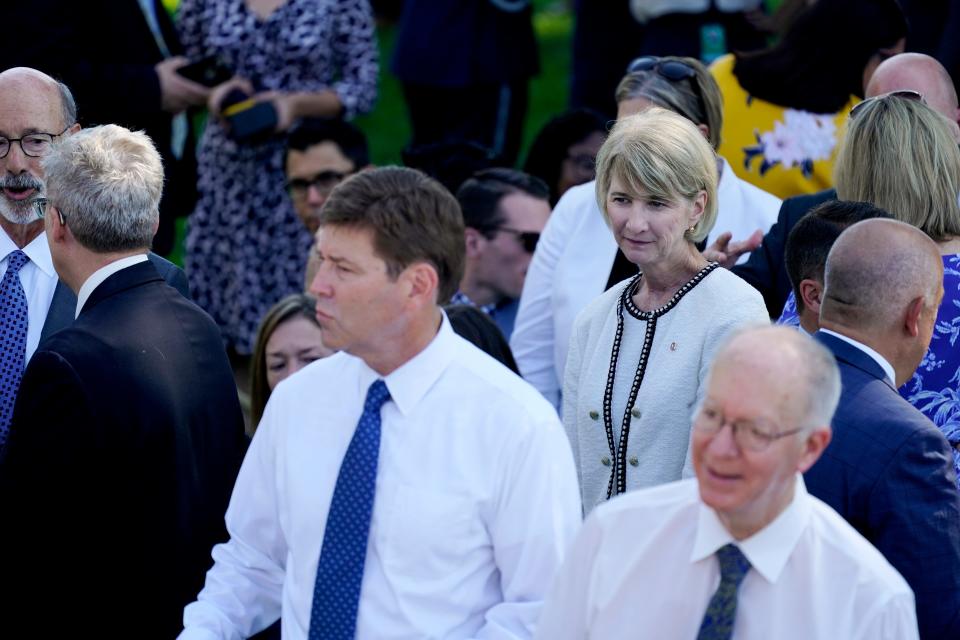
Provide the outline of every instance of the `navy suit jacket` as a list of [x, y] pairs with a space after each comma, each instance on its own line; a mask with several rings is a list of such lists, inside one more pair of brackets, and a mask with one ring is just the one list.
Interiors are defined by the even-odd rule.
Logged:
[[869, 355], [836, 337], [820, 332], [814, 336], [835, 355], [842, 377], [842, 395], [833, 422], [833, 439], [821, 457], [804, 476], [808, 491], [831, 506], [880, 551], [908, 582], [915, 593], [920, 636], [927, 640], [960, 638], [960, 495], [956, 488], [949, 445], [939, 430], [927, 418], [899, 395], [880, 367]]
[[[75, 293], [61, 281], [58, 280], [50, 306], [42, 330], [40, 340], [41, 345], [52, 334], [71, 325], [74, 321], [76, 312], [77, 297]], [[187, 277], [181, 268], [161, 257], [151, 252], [147, 256], [161, 277], [172, 287], [178, 290], [185, 298], [190, 299], [190, 293]]]
[[227, 539], [224, 515], [246, 446], [243, 419], [232, 373], [217, 325], [199, 308], [165, 283], [150, 261], [123, 268], [95, 288], [76, 321], [50, 337], [36, 350], [23, 376], [0, 471], [0, 505], [4, 506], [0, 534], [0, 576], [12, 587], [0, 601], [0, 637], [74, 637], [84, 627], [96, 638], [174, 638], [182, 627], [182, 610], [202, 588], [213, 544]]
[[780, 317], [785, 303], [792, 289], [785, 265], [785, 245], [790, 232], [799, 220], [814, 207], [824, 202], [837, 199], [836, 192], [833, 188], [816, 193], [792, 197], [783, 201], [777, 221], [764, 236], [761, 246], [752, 252], [745, 263], [736, 265], [731, 270], [759, 291], [763, 297], [771, 318], [776, 319]]

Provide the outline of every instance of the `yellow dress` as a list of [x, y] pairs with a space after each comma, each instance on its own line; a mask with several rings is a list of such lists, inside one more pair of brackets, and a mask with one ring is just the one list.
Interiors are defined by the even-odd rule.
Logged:
[[842, 129], [850, 109], [860, 100], [852, 95], [845, 108], [835, 114], [818, 114], [787, 108], [752, 97], [741, 87], [733, 72], [735, 57], [729, 54], [716, 60], [710, 69], [719, 86], [723, 99], [723, 124], [719, 153], [726, 158], [739, 177], [782, 199], [797, 195], [816, 192], [833, 186], [833, 164]]

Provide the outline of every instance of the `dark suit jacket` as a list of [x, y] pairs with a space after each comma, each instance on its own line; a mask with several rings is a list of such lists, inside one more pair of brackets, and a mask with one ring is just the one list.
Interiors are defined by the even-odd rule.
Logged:
[[224, 515], [245, 447], [244, 426], [234, 381], [217, 326], [205, 313], [163, 282], [152, 263], [142, 263], [121, 270], [96, 287], [74, 324], [50, 337], [33, 355], [22, 380], [0, 475], [0, 503], [4, 508], [0, 573], [8, 589], [0, 604], [0, 637], [76, 637], [78, 627], [96, 638], [174, 638], [182, 626], [182, 610], [202, 588], [213, 544], [226, 539]]
[[762, 294], [770, 316], [773, 320], [779, 318], [787, 298], [792, 289], [784, 260], [785, 246], [789, 233], [799, 220], [814, 207], [826, 201], [836, 199], [836, 190], [830, 189], [816, 193], [792, 197], [783, 201], [777, 221], [765, 235], [761, 246], [751, 253], [747, 262], [733, 267], [732, 271], [750, 284]]
[[[0, 69], [16, 66], [26, 66], [38, 69], [66, 83], [74, 93], [80, 123], [86, 126], [114, 123], [136, 130], [144, 130], [154, 142], [163, 158], [166, 180], [161, 206], [161, 223], [154, 245], [160, 253], [167, 253], [172, 246], [174, 218], [191, 214], [196, 198], [196, 166], [192, 143], [188, 139], [181, 158], [175, 158], [171, 148], [172, 115], [161, 110], [161, 89], [154, 67], [164, 57], [137, 0], [31, 0], [27, 2], [6, 1], [0, 14], [7, 25], [25, 25], [0, 38]], [[183, 52], [173, 24], [159, 0], [150, 0], [154, 3], [159, 29], [172, 56]]]
[[[41, 345], [52, 334], [71, 325], [74, 321], [76, 312], [77, 297], [75, 293], [61, 281], [58, 280], [50, 306], [42, 330], [40, 340]], [[178, 290], [186, 299], [190, 300], [190, 294], [188, 281], [184, 271], [171, 262], [151, 252], [147, 256], [161, 277], [171, 286]]]
[[862, 351], [833, 336], [818, 331], [816, 338], [834, 353], [842, 375], [842, 395], [833, 422], [833, 439], [820, 459], [804, 476], [808, 491], [830, 505], [878, 549], [908, 582], [915, 594], [921, 639], [960, 638], [960, 496], [957, 492], [948, 442], [932, 422], [906, 401], [885, 378], [880, 366]]

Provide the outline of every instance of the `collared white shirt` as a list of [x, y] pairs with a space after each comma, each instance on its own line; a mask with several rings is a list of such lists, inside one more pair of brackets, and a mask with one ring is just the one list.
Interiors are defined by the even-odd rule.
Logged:
[[84, 305], [92, 292], [109, 277], [123, 269], [148, 260], [147, 254], [137, 254], [139, 255], [130, 256], [114, 261], [102, 267], [89, 276], [80, 289], [77, 296], [77, 303], [75, 317], [78, 317]]
[[[555, 411], [534, 389], [500, 364], [453, 333], [445, 316], [437, 336], [424, 350], [384, 379], [391, 396], [381, 410], [382, 432], [376, 488], [357, 622], [357, 639], [488, 638], [529, 638], [556, 569], [580, 524], [581, 510], [572, 453]], [[183, 638], [242, 638], [281, 615], [284, 639], [307, 638], [317, 566], [328, 512], [341, 461], [358, 422], [368, 388], [380, 376], [359, 359], [342, 352], [313, 363], [280, 384], [272, 394], [240, 472], [226, 517], [231, 540], [214, 548], [215, 563], [197, 600], [185, 609]]]
[[888, 360], [872, 348], [849, 337], [827, 329], [821, 328], [818, 330], [835, 337], [857, 348], [872, 358], [883, 370], [891, 385], [896, 386], [896, 382], [895, 370]]
[[[25, 364], [29, 362], [38, 345], [58, 280], [58, 276], [54, 268], [46, 234], [42, 232], [22, 250], [30, 260], [19, 271], [20, 280], [27, 300], [28, 321]], [[4, 230], [0, 229], [0, 278], [4, 275], [9, 264], [7, 256], [19, 248]]]
[[[630, 493], [599, 506], [587, 520], [566, 560], [544, 608], [536, 637], [546, 640], [597, 638], [665, 638], [683, 640], [696, 638], [705, 610], [720, 581], [719, 565], [713, 554], [721, 547], [735, 541], [714, 512], [700, 501], [696, 479], [690, 479]], [[792, 502], [772, 523], [749, 538], [736, 543], [752, 565], [740, 587], [733, 636], [738, 640], [910, 640], [918, 638], [913, 594], [905, 581], [878, 551], [827, 505], [808, 494], [798, 473]]]

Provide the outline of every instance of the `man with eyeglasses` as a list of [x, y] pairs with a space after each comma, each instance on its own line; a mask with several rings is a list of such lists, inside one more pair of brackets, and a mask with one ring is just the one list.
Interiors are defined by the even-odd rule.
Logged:
[[290, 134], [287, 143], [286, 167], [287, 187], [297, 215], [312, 235], [319, 227], [320, 210], [333, 188], [347, 177], [369, 166], [369, 156], [367, 140], [363, 132], [351, 123], [338, 119], [315, 119], [304, 119]]
[[526, 275], [537, 242], [550, 214], [549, 189], [540, 179], [512, 169], [494, 168], [479, 171], [461, 185], [456, 194], [463, 214], [465, 225], [466, 266], [459, 289], [450, 302], [457, 304], [467, 304], [478, 307], [492, 318], [509, 341]]
[[832, 438], [830, 424], [840, 393], [840, 376], [831, 354], [810, 338], [786, 327], [766, 327], [741, 330], [718, 353], [710, 371], [705, 398], [693, 417], [692, 456], [696, 477], [626, 494], [599, 506], [585, 522], [544, 606], [536, 637], [548, 640], [625, 637], [625, 629], [634, 637], [710, 640], [834, 640], [909, 640], [918, 638], [913, 596], [906, 582], [872, 546], [828, 506], [807, 493], [801, 474], [817, 461]]
[[[41, 341], [73, 322], [77, 296], [60, 281], [54, 268], [42, 221], [36, 217], [33, 200], [45, 194], [44, 174], [40, 162], [55, 141], [80, 129], [76, 121], [76, 107], [70, 89], [35, 69], [15, 68], [0, 72], [0, 230], [0, 266], [3, 270], [0, 284], [0, 450], [5, 441], [22, 373]], [[151, 253], [150, 260], [166, 280], [185, 295], [189, 295], [186, 278], [181, 269]]]
[[937, 427], [898, 393], [896, 389], [910, 379], [927, 351], [943, 292], [943, 264], [938, 247], [925, 233], [910, 225], [893, 220], [875, 219], [856, 223], [841, 234], [828, 254], [820, 312], [820, 331], [814, 336], [835, 355], [840, 370], [843, 388], [833, 425], [834, 437], [822, 458], [804, 475], [810, 492], [830, 505], [876, 547], [904, 577], [915, 593], [921, 639], [960, 638], [960, 503], [949, 444]]

